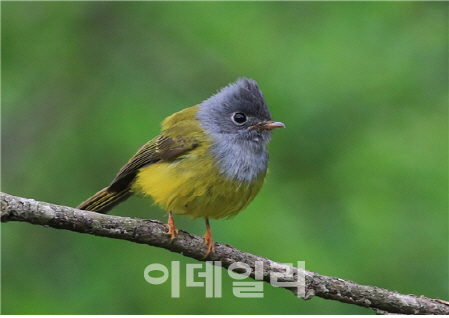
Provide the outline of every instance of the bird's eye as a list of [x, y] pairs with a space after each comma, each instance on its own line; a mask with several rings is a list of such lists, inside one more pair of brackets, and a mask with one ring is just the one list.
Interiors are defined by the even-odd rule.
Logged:
[[237, 124], [240, 125], [244, 124], [247, 120], [247, 116], [243, 113], [239, 112], [238, 113], [234, 113], [232, 117], [233, 121]]

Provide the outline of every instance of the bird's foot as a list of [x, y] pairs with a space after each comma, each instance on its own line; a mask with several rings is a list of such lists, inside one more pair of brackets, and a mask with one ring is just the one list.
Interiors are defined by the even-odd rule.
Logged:
[[175, 225], [174, 220], [172, 216], [171, 210], [169, 213], [169, 217], [167, 225], [168, 227], [168, 232], [166, 232], [163, 234], [170, 235], [171, 238], [170, 243], [178, 236], [178, 230]]
[[206, 244], [207, 246], [207, 250], [205, 256], [202, 258], [205, 259], [210, 253], [214, 253], [215, 252], [214, 243], [211, 232], [208, 219], [206, 219], [206, 232], [203, 236], [204, 240], [202, 247], [204, 247]]

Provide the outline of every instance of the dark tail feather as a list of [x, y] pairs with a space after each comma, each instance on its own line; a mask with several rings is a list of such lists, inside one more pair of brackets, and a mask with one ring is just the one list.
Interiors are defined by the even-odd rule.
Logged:
[[132, 194], [130, 188], [128, 187], [123, 190], [114, 192], [107, 187], [97, 193], [79, 205], [77, 209], [97, 212], [102, 213], [107, 213], [113, 208], [117, 205], [129, 198]]

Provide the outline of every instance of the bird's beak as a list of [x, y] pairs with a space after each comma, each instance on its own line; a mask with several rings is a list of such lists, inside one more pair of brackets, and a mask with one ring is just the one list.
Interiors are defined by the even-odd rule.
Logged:
[[278, 128], [285, 128], [285, 125], [281, 122], [268, 121], [261, 123], [261, 124], [259, 128], [261, 129], [265, 129], [270, 130]]

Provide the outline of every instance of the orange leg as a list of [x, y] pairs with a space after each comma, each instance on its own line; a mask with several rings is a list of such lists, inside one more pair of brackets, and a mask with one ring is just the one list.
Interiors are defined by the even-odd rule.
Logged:
[[169, 212], [169, 216], [167, 225], [169, 229], [168, 232], [167, 232], [163, 234], [170, 235], [171, 237], [171, 242], [176, 238], [178, 234], [178, 230], [175, 226], [174, 220], [172, 216], [172, 212], [170, 210]]
[[214, 242], [212, 238], [212, 235], [210, 227], [209, 221], [206, 217], [206, 232], [203, 237], [204, 239], [204, 241], [203, 246], [207, 244], [207, 248], [208, 246], [206, 253], [204, 257], [205, 259], [210, 253], [214, 253], [215, 252], [214, 247]]

